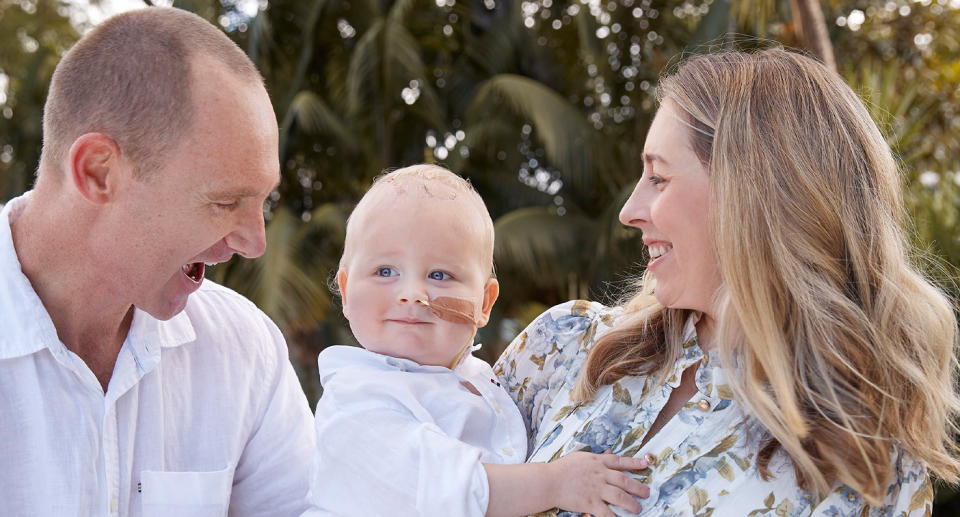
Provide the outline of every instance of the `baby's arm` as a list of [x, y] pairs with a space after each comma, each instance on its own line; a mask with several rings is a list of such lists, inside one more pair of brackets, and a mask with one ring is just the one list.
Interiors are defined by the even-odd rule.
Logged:
[[616, 517], [607, 504], [612, 504], [638, 514], [641, 508], [633, 496], [644, 498], [649, 497], [649, 488], [645, 485], [627, 475], [623, 471], [647, 468], [647, 462], [642, 458], [623, 457], [611, 454], [595, 454], [584, 452], [573, 452], [553, 462], [512, 465], [484, 464], [489, 484], [489, 500], [486, 517], [508, 517], [538, 513], [555, 507], [574, 512], [587, 513], [600, 517]]

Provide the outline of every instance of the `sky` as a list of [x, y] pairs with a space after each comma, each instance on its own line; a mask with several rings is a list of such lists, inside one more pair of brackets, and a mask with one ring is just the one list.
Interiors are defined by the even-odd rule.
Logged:
[[[104, 19], [114, 14], [134, 9], [145, 7], [145, 3], [141, 0], [101, 0], [95, 3], [88, 0], [67, 0], [67, 3], [74, 7], [71, 17], [76, 26], [86, 26], [91, 27], [96, 25]], [[240, 11], [251, 17], [256, 14], [258, 9], [263, 2], [262, 0], [238, 0], [236, 3]], [[154, 5], [172, 5], [173, 0], [153, 0]]]

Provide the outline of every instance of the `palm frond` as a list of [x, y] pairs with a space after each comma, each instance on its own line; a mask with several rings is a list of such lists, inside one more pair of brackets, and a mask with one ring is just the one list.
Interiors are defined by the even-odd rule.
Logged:
[[356, 149], [358, 140], [342, 120], [321, 98], [311, 91], [301, 91], [294, 99], [290, 109], [291, 117], [285, 120], [281, 129], [281, 134], [288, 134], [289, 126], [295, 121], [308, 134], [330, 136], [335, 138], [338, 144], [348, 150]]
[[268, 50], [273, 41], [272, 25], [268, 17], [264, 11], [259, 11], [251, 22], [250, 37], [248, 44], [248, 56], [253, 63], [257, 64], [261, 55], [266, 48]]
[[357, 117], [369, 112], [368, 107], [380, 99], [375, 99], [376, 93], [382, 86], [382, 78], [380, 73], [382, 56], [380, 42], [385, 23], [382, 18], [378, 18], [360, 38], [351, 55], [347, 75], [347, 113], [349, 117]]
[[284, 206], [277, 209], [266, 229], [267, 250], [260, 258], [253, 260], [234, 259], [227, 264], [216, 268], [214, 278], [243, 294], [257, 305], [285, 330], [293, 330], [311, 328], [324, 319], [331, 304], [331, 296], [326, 284], [326, 276], [335, 265], [337, 257], [323, 256], [303, 257], [304, 251], [315, 247], [316, 235], [321, 232], [342, 242], [342, 230], [345, 219], [333, 205], [324, 205], [311, 212], [318, 215], [305, 223]]
[[473, 123], [484, 119], [496, 111], [497, 107], [504, 104], [517, 115], [531, 121], [536, 130], [536, 135], [544, 147], [547, 157], [551, 164], [559, 168], [561, 177], [575, 188], [587, 188], [595, 179], [597, 168], [594, 163], [593, 150], [599, 139], [583, 115], [562, 96], [542, 83], [527, 77], [511, 74], [500, 74], [483, 83], [468, 108], [468, 120]]
[[496, 241], [495, 260], [499, 268], [511, 272], [512, 278], [526, 278], [538, 287], [555, 288], [566, 290], [570, 275], [586, 270], [594, 255], [596, 230], [595, 223], [588, 218], [574, 214], [561, 216], [548, 208], [529, 207], [516, 210], [498, 218], [495, 223]]

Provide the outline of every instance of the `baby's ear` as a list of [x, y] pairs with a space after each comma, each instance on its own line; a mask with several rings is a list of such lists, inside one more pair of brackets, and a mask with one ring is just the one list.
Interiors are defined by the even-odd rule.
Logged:
[[347, 270], [342, 268], [338, 270], [336, 277], [338, 289], [341, 299], [342, 311], [345, 318], [349, 320], [346, 292], [347, 284]]
[[480, 313], [477, 319], [477, 327], [484, 327], [488, 322], [492, 308], [499, 295], [499, 284], [496, 278], [488, 278], [484, 287], [484, 294]]

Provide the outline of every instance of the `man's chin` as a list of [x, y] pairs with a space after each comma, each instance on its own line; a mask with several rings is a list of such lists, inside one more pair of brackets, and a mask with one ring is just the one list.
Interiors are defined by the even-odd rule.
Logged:
[[157, 300], [152, 303], [141, 306], [137, 305], [137, 309], [141, 310], [157, 320], [165, 321], [174, 317], [185, 309], [190, 294], [181, 294], [177, 296], [161, 300]]

